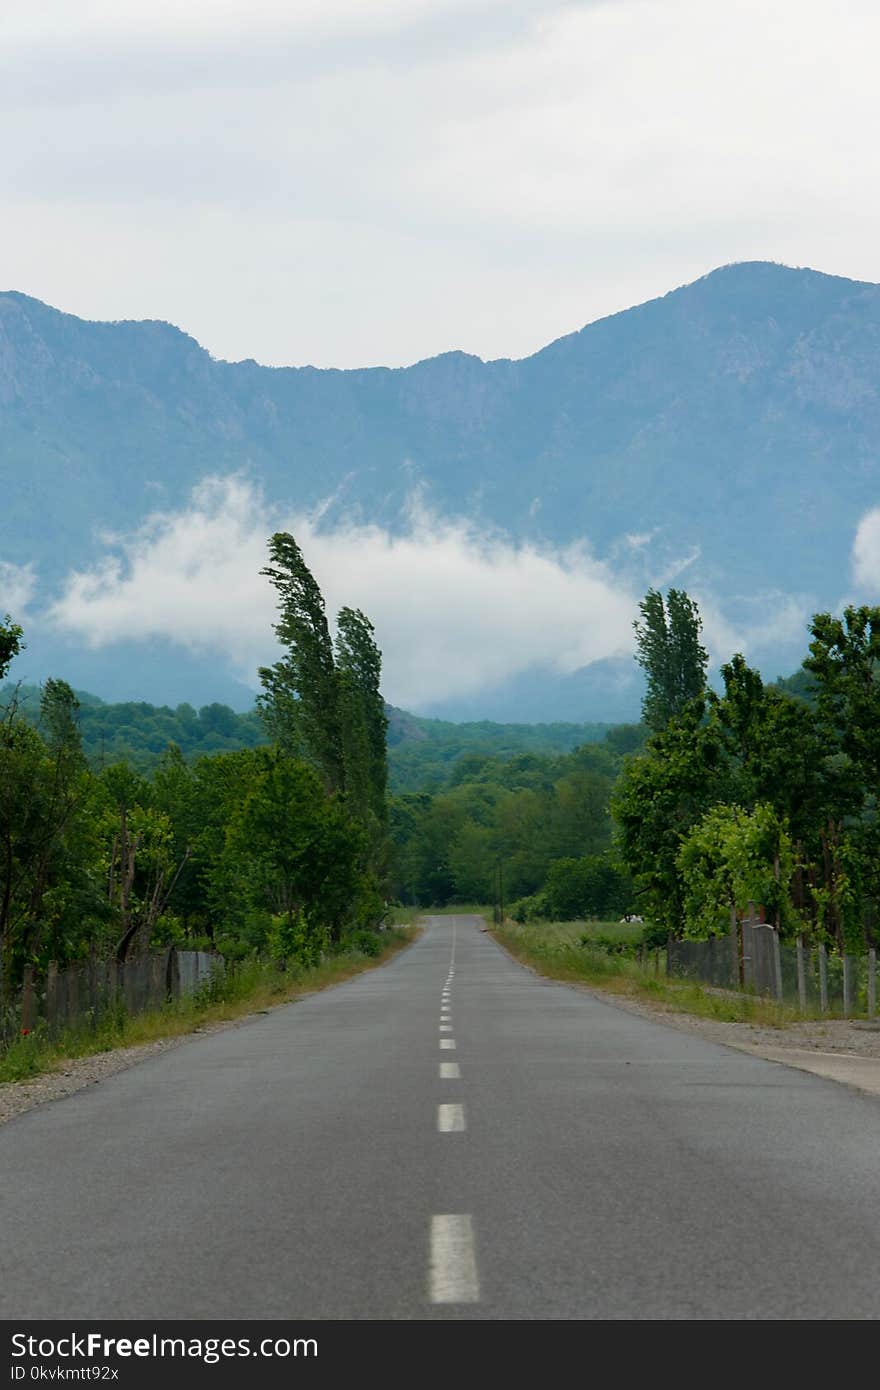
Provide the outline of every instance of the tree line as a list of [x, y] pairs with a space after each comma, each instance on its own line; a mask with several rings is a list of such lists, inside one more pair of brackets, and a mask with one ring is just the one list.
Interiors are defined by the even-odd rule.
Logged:
[[638, 656], [648, 676], [643, 718], [651, 731], [643, 751], [627, 761], [611, 800], [618, 852], [634, 879], [640, 898], [660, 935], [708, 936], [728, 929], [731, 918], [756, 905], [786, 936], [806, 932], [837, 947], [858, 950], [876, 937], [880, 863], [880, 824], [876, 808], [880, 769], [880, 607], [848, 606], [840, 617], [822, 612], [811, 619], [809, 648], [799, 678], [782, 684], [794, 689], [768, 686], [739, 653], [721, 667], [722, 690], [708, 688], [698, 606], [682, 592], [672, 590], [666, 601], [654, 590], [644, 599], [636, 629]]
[[[12, 686], [0, 712], [0, 996], [16, 986], [27, 963], [42, 971], [51, 960], [70, 964], [92, 951], [121, 960], [161, 944], [214, 947], [233, 959], [257, 952], [306, 963], [378, 927], [385, 913], [389, 867], [386, 720], [380, 689], [381, 658], [369, 620], [359, 610], [341, 609], [332, 641], [322, 596], [293, 537], [281, 532], [270, 538], [266, 574], [277, 591], [279, 614], [275, 629], [283, 655], [261, 673], [259, 708], [265, 744], [205, 755], [190, 764], [172, 743], [148, 778], [124, 760], [92, 770], [83, 751], [79, 701], [70, 686], [60, 678], [45, 681], [37, 713], [24, 711]], [[8, 617], [0, 626], [0, 682], [24, 644], [22, 628]]]
[[[176, 745], [189, 763], [206, 754], [230, 751], [267, 744], [270, 740], [266, 727], [255, 710], [240, 714], [225, 704], [214, 702], [197, 709], [189, 703], [180, 703], [176, 707], [158, 706], [143, 701], [106, 702], [86, 691], [74, 690], [78, 704], [77, 723], [84, 755], [90, 767], [97, 771], [113, 763], [125, 761], [142, 774], [150, 774], [158, 765], [170, 744]], [[0, 705], [15, 699], [19, 713], [33, 724], [40, 723], [41, 687], [29, 684], [0, 685]]]
[[[520, 751], [527, 734], [472, 726], [464, 752], [444, 726], [424, 768], [433, 788], [388, 792], [388, 708], [380, 695], [381, 657], [370, 622], [358, 609], [342, 608], [331, 633], [321, 592], [292, 536], [272, 536], [265, 574], [277, 591], [280, 660], [260, 671], [261, 691], [248, 746], [188, 758], [172, 741], [147, 775], [128, 759], [90, 768], [83, 747], [80, 702], [65, 681], [47, 680], [36, 708], [11, 687], [0, 711], [0, 947], [5, 979], [16, 980], [24, 963], [76, 960], [93, 944], [119, 957], [170, 941], [216, 946], [232, 957], [268, 951], [280, 958], [310, 959], [380, 922], [389, 898], [421, 905], [503, 898], [519, 918], [641, 915], [658, 937], [713, 934], [754, 903], [786, 934], [802, 932], [851, 948], [876, 933], [880, 828], [876, 800], [880, 755], [880, 609], [864, 607], [813, 617], [804, 669], [788, 681], [769, 686], [739, 653], [722, 667], [719, 689], [709, 687], [700, 611], [684, 590], [648, 591], [635, 624], [637, 655], [646, 677], [642, 724], [583, 731], [597, 740], [561, 752], [574, 730], [561, 726], [540, 733], [545, 751]], [[8, 619], [0, 628], [0, 681], [23, 643], [22, 629]]]
[[455, 901], [488, 903], [501, 893], [508, 904], [522, 917], [597, 915], [626, 911], [634, 889], [613, 848], [610, 799], [626, 753], [641, 744], [644, 732], [636, 725], [610, 728], [601, 742], [586, 744], [568, 754], [521, 754], [506, 758], [474, 752], [457, 761], [447, 786], [437, 793], [402, 793], [391, 802], [391, 833], [395, 848], [394, 869], [395, 892], [406, 902], [442, 904]]

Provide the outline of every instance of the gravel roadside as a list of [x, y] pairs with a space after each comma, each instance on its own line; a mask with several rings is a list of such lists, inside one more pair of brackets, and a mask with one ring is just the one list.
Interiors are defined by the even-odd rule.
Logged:
[[694, 1033], [715, 1042], [752, 1048], [765, 1047], [774, 1051], [789, 1050], [855, 1055], [880, 1060], [880, 1019], [873, 1021], [832, 1019], [795, 1022], [779, 1027], [760, 1026], [748, 1023], [711, 1020], [677, 1012], [662, 1005], [634, 1000], [601, 991], [591, 990], [600, 998], [619, 1007], [686, 1032]]
[[78, 1058], [67, 1059], [55, 1070], [43, 1073], [23, 1081], [0, 1083], [0, 1125], [41, 1104], [61, 1099], [135, 1065], [157, 1054], [193, 1041], [210, 1033], [242, 1026], [267, 1010], [263, 1010], [234, 1019], [206, 1025], [191, 1032], [148, 1043], [119, 1048]]
[[880, 1097], [880, 1021], [830, 1019], [796, 1022], [777, 1027], [710, 1020], [674, 1011], [666, 1006], [628, 998], [599, 990], [587, 989], [591, 993], [614, 1006], [677, 1029], [767, 1060], [792, 1067], [853, 1087], [866, 1094]]

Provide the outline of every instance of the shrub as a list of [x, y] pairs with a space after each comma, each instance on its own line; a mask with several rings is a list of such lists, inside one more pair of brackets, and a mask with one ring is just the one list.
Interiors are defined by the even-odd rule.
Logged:
[[292, 962], [307, 966], [318, 965], [329, 944], [329, 933], [325, 927], [310, 920], [303, 911], [289, 915], [274, 917], [267, 941], [269, 952], [273, 959], [283, 967]]
[[581, 946], [602, 951], [609, 955], [623, 956], [629, 958], [635, 958], [638, 950], [639, 943], [620, 939], [616, 939], [606, 934], [598, 934], [594, 936], [583, 934], [580, 939]]
[[382, 944], [376, 932], [364, 929], [359, 929], [346, 935], [343, 944], [345, 950], [358, 951], [369, 957], [377, 957], [381, 952]]
[[549, 918], [549, 912], [546, 897], [542, 892], [519, 899], [510, 905], [509, 914], [514, 920], [521, 924]]

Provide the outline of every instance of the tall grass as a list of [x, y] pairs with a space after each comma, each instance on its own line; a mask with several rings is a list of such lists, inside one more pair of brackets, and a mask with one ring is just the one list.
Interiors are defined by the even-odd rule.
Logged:
[[412, 927], [400, 926], [383, 933], [381, 954], [372, 958], [355, 949], [330, 956], [314, 967], [290, 966], [282, 971], [272, 962], [256, 960], [245, 961], [217, 976], [196, 994], [142, 1014], [130, 1015], [123, 1009], [103, 1016], [93, 1026], [87, 1021], [52, 1038], [41, 1025], [28, 1035], [16, 1038], [0, 1056], [0, 1082], [21, 1081], [62, 1066], [68, 1060], [191, 1033], [211, 1025], [265, 1010], [333, 985], [385, 962], [411, 941], [416, 933]]
[[617, 935], [616, 940], [638, 940], [641, 930], [639, 924], [611, 923], [534, 923], [521, 925], [508, 921], [495, 931], [496, 938], [518, 959], [548, 977], [587, 985], [612, 993], [661, 1005], [674, 1011], [723, 1022], [744, 1022], [779, 1028], [802, 1017], [794, 1007], [749, 994], [714, 989], [692, 981], [667, 978], [661, 955], [649, 955], [644, 964], [635, 959], [610, 953], [581, 939], [635, 931], [637, 936]]

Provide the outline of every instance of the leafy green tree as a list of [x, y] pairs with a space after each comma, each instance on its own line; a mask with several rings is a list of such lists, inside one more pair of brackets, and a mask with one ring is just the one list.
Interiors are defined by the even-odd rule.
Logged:
[[269, 541], [271, 563], [260, 572], [269, 578], [278, 593], [280, 616], [273, 629], [286, 654], [271, 667], [259, 668], [263, 691], [257, 704], [274, 739], [287, 754], [308, 760], [319, 770], [327, 792], [336, 792], [344, 787], [343, 739], [339, 705], [339, 685], [323, 596], [292, 535], [276, 532]]
[[842, 951], [861, 952], [865, 944], [864, 920], [867, 896], [871, 895], [876, 904], [876, 866], [873, 853], [873, 833], [865, 834], [864, 827], [855, 826], [848, 833], [841, 824], [830, 821], [822, 830], [822, 873], [809, 886], [815, 925], [818, 936]]
[[660, 591], [650, 589], [640, 605], [641, 620], [634, 621], [637, 647], [637, 660], [646, 672], [647, 688], [643, 703], [643, 720], [653, 731], [660, 731], [674, 717], [681, 713], [689, 702], [704, 692], [708, 655], [701, 643], [702, 622], [697, 605], [684, 590], [670, 589], [665, 603]]
[[486, 903], [493, 897], [496, 859], [493, 833], [490, 828], [469, 820], [463, 824], [450, 845], [448, 858], [455, 896], [457, 901]]
[[511, 758], [475, 756], [458, 760], [450, 788], [434, 796], [406, 794], [393, 799], [391, 811], [395, 885], [407, 899], [433, 903], [491, 897], [499, 859], [507, 898], [535, 893], [544, 883], [551, 862], [562, 857], [602, 853], [611, 843], [609, 796], [620, 762], [611, 749], [593, 743], [566, 754], [518, 753]]
[[36, 886], [45, 876], [44, 867], [51, 851], [55, 830], [49, 810], [51, 793], [47, 777], [47, 759], [45, 746], [36, 731], [12, 713], [7, 713], [0, 730], [0, 1004], [8, 984], [13, 951], [27, 927], [34, 898], [40, 895]]
[[388, 720], [381, 692], [381, 654], [374, 638], [374, 628], [362, 612], [344, 606], [338, 614], [335, 659], [337, 673], [346, 801], [356, 816], [365, 824], [371, 817], [382, 832], [387, 821], [387, 738]]
[[0, 973], [5, 981], [17, 975], [25, 961], [41, 959], [48, 950], [63, 957], [75, 954], [87, 922], [101, 916], [97, 862], [99, 850], [92, 826], [89, 776], [81, 751], [76, 724], [76, 699], [64, 681], [50, 680], [43, 691], [41, 717], [45, 738], [18, 714], [14, 703], [7, 708], [0, 724]]
[[759, 804], [750, 810], [733, 805], [718, 804], [712, 807], [684, 839], [676, 859], [684, 890], [685, 935], [702, 938], [729, 931], [731, 908], [741, 916], [751, 902], [762, 906], [769, 920], [782, 930], [797, 931], [802, 924], [794, 909], [789, 889], [795, 865], [794, 848], [784, 820], [768, 804]]
[[829, 815], [840, 816], [853, 802], [833, 758], [836, 749], [811, 706], [763, 684], [759, 672], [749, 667], [739, 653], [721, 668], [725, 689], [723, 697], [709, 692], [709, 707], [722, 732], [726, 754], [731, 764], [731, 795], [736, 802], [748, 808], [765, 801], [786, 818], [795, 841], [805, 846], [815, 845], [818, 828]]
[[804, 667], [814, 677], [817, 693], [816, 700], [819, 717], [833, 735], [843, 753], [849, 760], [860, 787], [874, 792], [880, 784], [880, 607], [848, 606], [841, 620], [826, 612], [815, 615], [811, 624], [812, 639]]
[[144, 954], [152, 945], [161, 919], [165, 913], [188, 854], [177, 859], [174, 827], [171, 817], [158, 805], [151, 785], [125, 764], [115, 764], [101, 774], [99, 781], [103, 796], [105, 841], [107, 846], [107, 894], [116, 925], [115, 955], [121, 963], [130, 956]]
[[579, 858], [561, 858], [550, 863], [544, 893], [547, 909], [552, 917], [558, 920], [575, 920], [588, 917], [609, 918], [632, 909], [634, 887], [629, 874], [619, 866], [609, 854], [583, 856]]
[[357, 861], [362, 851], [362, 833], [335, 799], [325, 797], [317, 770], [276, 750], [261, 754], [259, 770], [242, 804], [235, 810], [226, 833], [226, 851], [237, 868], [241, 888], [254, 906], [261, 906], [284, 917], [292, 933], [301, 915], [316, 935], [327, 931], [330, 939], [338, 940], [346, 923], [356, 915], [356, 901], [361, 886]]
[[680, 936], [684, 925], [684, 887], [678, 862], [680, 847], [692, 828], [715, 803], [725, 799], [729, 788], [729, 774], [720, 731], [704, 719], [705, 707], [701, 701], [694, 701], [681, 715], [649, 738], [644, 752], [626, 761], [612, 798], [616, 843], [620, 858], [633, 877], [650, 916], [668, 935]]
[[23, 629], [12, 621], [7, 613], [4, 623], [0, 623], [0, 680], [3, 680], [14, 657], [20, 653], [23, 648]]
[[241, 891], [242, 865], [229, 853], [226, 833], [263, 769], [266, 749], [244, 749], [200, 758], [193, 767], [194, 797], [190, 843], [191, 855], [187, 871], [192, 867], [190, 919], [196, 928], [215, 941], [228, 953], [243, 955], [263, 947], [268, 926], [268, 909], [263, 903], [252, 911]]
[[179, 747], [172, 742], [161, 757], [152, 776], [152, 801], [157, 810], [166, 816], [172, 834], [172, 855], [176, 871], [164, 909], [180, 918], [185, 934], [211, 938], [211, 922], [206, 912], [199, 865], [195, 855], [195, 846], [202, 826], [197, 781], [194, 770], [187, 764]]
[[427, 901], [420, 896], [420, 883], [422, 864], [422, 835], [424, 822], [431, 805], [431, 797], [426, 793], [405, 793], [391, 799], [389, 809], [389, 831], [391, 846], [392, 874], [391, 879], [393, 896], [409, 905]]
[[862, 940], [863, 927], [876, 933], [877, 911], [880, 900], [880, 815], [878, 811], [878, 788], [880, 784], [880, 606], [847, 606], [841, 619], [825, 612], [815, 615], [811, 624], [812, 639], [804, 667], [813, 679], [818, 722], [837, 756], [828, 760], [836, 790], [821, 828], [820, 872], [811, 887], [823, 928], [838, 942]]

